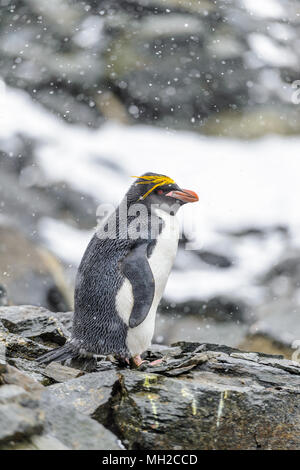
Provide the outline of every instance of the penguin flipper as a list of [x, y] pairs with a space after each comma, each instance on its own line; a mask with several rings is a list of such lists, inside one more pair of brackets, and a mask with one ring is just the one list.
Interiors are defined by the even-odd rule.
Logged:
[[154, 278], [147, 257], [148, 243], [146, 240], [145, 242], [138, 244], [123, 261], [123, 273], [130, 282], [132, 287], [134, 302], [129, 321], [129, 327], [132, 328], [136, 327], [144, 321], [148, 314], [151, 307], [154, 296], [155, 288]]

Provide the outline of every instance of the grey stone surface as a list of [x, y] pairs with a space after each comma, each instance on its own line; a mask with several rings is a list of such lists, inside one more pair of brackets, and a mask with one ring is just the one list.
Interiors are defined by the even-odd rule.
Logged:
[[222, 346], [189, 344], [182, 343], [180, 354], [177, 347], [170, 351], [166, 362], [155, 368], [149, 368], [143, 372], [128, 370], [121, 372], [119, 397], [114, 412], [114, 418], [118, 426], [118, 431], [129, 443], [129, 448], [136, 449], [258, 449], [299, 449], [300, 443], [299, 409], [300, 391], [300, 364], [269, 356], [243, 353]]
[[[169, 449], [300, 449], [300, 362], [287, 360], [281, 356], [243, 351], [216, 344], [189, 342], [179, 342], [169, 347], [154, 346], [145, 353], [145, 361], [139, 369], [122, 368], [115, 360], [102, 359], [91, 361], [89, 369], [81, 370], [86, 361], [79, 361], [71, 367], [53, 363], [48, 366], [37, 365], [35, 358], [46, 348], [33, 340], [2, 330], [0, 340], [4, 342], [8, 351], [7, 360], [14, 362], [15, 368], [4, 362], [0, 371], [0, 448], [5, 449], [118, 449], [122, 448], [154, 450]], [[18, 311], [27, 318], [27, 307]], [[159, 364], [151, 365], [155, 359], [163, 359]], [[39, 316], [35, 319], [43, 325], [43, 317]], [[9, 419], [9, 426], [1, 426]], [[60, 383], [52, 382], [66, 380]]]
[[10, 306], [12, 307], [4, 307], [0, 308], [0, 319], [5, 327], [12, 333], [19, 335], [26, 338], [40, 340], [51, 343], [55, 343], [59, 345], [63, 345], [68, 337], [68, 332], [58, 319], [52, 315], [49, 311], [41, 307], [25, 306], [16, 307]]
[[56, 382], [65, 382], [72, 379], [79, 377], [83, 375], [83, 372], [77, 369], [72, 368], [55, 362], [51, 362], [53, 363], [48, 364], [44, 370], [43, 374], [52, 379]]
[[105, 422], [109, 411], [110, 402], [113, 396], [113, 386], [117, 383], [118, 377], [115, 370], [110, 371], [96, 372], [87, 374], [82, 377], [70, 380], [64, 383], [52, 385], [45, 390], [44, 395], [46, 400], [55, 397], [57, 403], [64, 404], [72, 404], [77, 411], [93, 417], [103, 423]]
[[0, 407], [0, 445], [5, 442], [22, 440], [31, 436], [41, 434], [43, 427], [43, 413], [38, 409], [34, 409], [16, 404], [2, 404]]
[[[80, 411], [81, 407], [77, 404], [74, 410], [74, 402], [66, 400], [57, 399], [56, 395], [50, 395], [46, 393], [41, 401], [41, 407], [45, 413], [46, 427], [46, 431], [68, 447], [74, 450], [118, 450], [122, 448], [115, 435], [107, 429], [104, 426]], [[87, 397], [91, 395], [87, 391]], [[83, 395], [82, 401], [85, 399]], [[86, 408], [83, 409], [86, 413]]]

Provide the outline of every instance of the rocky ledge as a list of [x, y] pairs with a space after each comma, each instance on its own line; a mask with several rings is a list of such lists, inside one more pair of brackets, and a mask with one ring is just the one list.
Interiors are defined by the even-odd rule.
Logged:
[[185, 449], [300, 449], [300, 363], [287, 360], [279, 356], [245, 352], [220, 345], [181, 342], [168, 347], [154, 347], [145, 354], [146, 360], [163, 359], [161, 365], [151, 366], [146, 362], [140, 370], [122, 368], [106, 358], [98, 362], [63, 365], [52, 363], [45, 367], [37, 364], [36, 359], [41, 353], [66, 341], [73, 313], [55, 314], [39, 307], [0, 307], [0, 449]]

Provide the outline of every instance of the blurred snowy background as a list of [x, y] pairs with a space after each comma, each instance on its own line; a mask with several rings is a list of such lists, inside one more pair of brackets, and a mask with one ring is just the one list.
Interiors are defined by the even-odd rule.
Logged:
[[[167, 174], [183, 186], [198, 191], [200, 202], [184, 209], [185, 235], [159, 311], [155, 341], [163, 343], [185, 340], [216, 342], [251, 350], [283, 353], [289, 358], [300, 337], [300, 91], [300, 0], [92, 0], [88, 1], [48, 0], [0, 0], [0, 304], [38, 304], [58, 312], [72, 309], [73, 284], [77, 266], [96, 224], [96, 210], [100, 203], [117, 203], [132, 182], [130, 175], [151, 171]], [[186, 250], [186, 242], [196, 239], [196, 249]]]

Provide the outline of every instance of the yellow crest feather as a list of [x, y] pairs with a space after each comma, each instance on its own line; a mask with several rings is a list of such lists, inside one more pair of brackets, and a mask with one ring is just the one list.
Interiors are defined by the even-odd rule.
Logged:
[[146, 181], [141, 181], [136, 184], [152, 184], [154, 185], [147, 193], [142, 196], [142, 199], [144, 199], [155, 189], [160, 186], [171, 184], [175, 184], [174, 180], [166, 176], [152, 175], [154, 176], [131, 176], [134, 178], [143, 179]]

